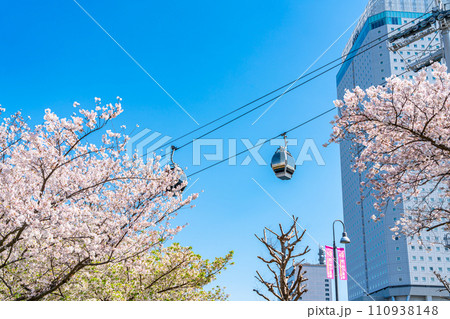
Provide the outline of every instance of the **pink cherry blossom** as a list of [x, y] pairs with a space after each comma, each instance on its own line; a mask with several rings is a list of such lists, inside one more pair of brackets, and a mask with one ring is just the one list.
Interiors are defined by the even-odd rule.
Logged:
[[[450, 211], [449, 206], [450, 186], [450, 77], [445, 66], [436, 63], [432, 65], [434, 81], [428, 81], [426, 72], [422, 71], [412, 80], [403, 80], [394, 76], [388, 79], [385, 86], [373, 86], [364, 91], [358, 87], [351, 91], [347, 91], [342, 101], [334, 101], [340, 115], [332, 124], [334, 125], [330, 141], [339, 143], [345, 141], [353, 145], [354, 171], [364, 174], [367, 180], [361, 187], [368, 189], [377, 200], [374, 206], [381, 213], [391, 200], [396, 204], [404, 203], [404, 210], [400, 224], [402, 232], [409, 235], [439, 227], [449, 230]], [[392, 230], [398, 232], [400, 227]]]
[[[185, 196], [180, 193], [181, 186], [174, 190], [173, 186], [178, 182], [179, 172], [160, 166], [158, 159], [152, 159], [145, 163], [138, 157], [127, 158], [125, 147], [128, 137], [107, 130], [102, 136], [103, 145], [91, 144], [88, 139], [104, 130], [105, 126], [123, 111], [118, 97], [117, 103], [90, 110], [79, 109], [71, 118], [60, 118], [49, 109], [45, 110], [44, 123], [33, 128], [26, 125], [19, 112], [0, 122], [0, 298], [10, 300], [39, 300], [59, 289], [75, 275], [87, 267], [93, 267], [122, 262], [138, 267], [141, 255], [155, 248], [178, 233], [182, 227], [170, 225], [181, 207], [189, 205], [198, 195]], [[98, 106], [101, 99], [95, 98]]]

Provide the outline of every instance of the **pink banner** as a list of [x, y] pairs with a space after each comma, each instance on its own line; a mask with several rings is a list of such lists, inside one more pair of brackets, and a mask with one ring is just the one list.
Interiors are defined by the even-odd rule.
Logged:
[[347, 280], [347, 274], [346, 259], [345, 252], [344, 248], [337, 248], [338, 261], [339, 271], [339, 279], [342, 280]]
[[334, 278], [334, 273], [333, 254], [333, 248], [328, 246], [325, 246], [326, 265], [326, 268], [327, 278], [332, 279]]

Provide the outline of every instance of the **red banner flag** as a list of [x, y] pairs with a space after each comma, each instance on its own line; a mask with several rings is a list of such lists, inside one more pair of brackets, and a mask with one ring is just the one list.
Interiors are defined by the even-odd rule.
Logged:
[[334, 278], [334, 273], [333, 254], [333, 248], [328, 246], [325, 246], [326, 265], [326, 268], [327, 278], [332, 279]]
[[346, 259], [345, 252], [344, 248], [337, 248], [338, 261], [339, 271], [339, 279], [342, 280], [347, 280], [347, 274]]

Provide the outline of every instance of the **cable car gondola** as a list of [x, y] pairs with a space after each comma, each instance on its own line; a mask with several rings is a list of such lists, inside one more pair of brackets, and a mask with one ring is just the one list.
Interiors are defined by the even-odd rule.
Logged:
[[168, 191], [177, 190], [180, 186], [184, 184], [179, 191], [182, 192], [184, 191], [187, 185], [187, 177], [183, 170], [173, 161], [173, 157], [174, 153], [177, 148], [175, 146], [171, 146], [172, 150], [171, 157], [170, 169], [173, 171], [177, 171], [179, 175], [179, 179], [177, 183], [175, 185], [171, 186], [168, 187]]
[[286, 134], [283, 134], [285, 143], [285, 146], [280, 146], [273, 156], [271, 162], [271, 166], [276, 176], [277, 177], [283, 180], [290, 180], [296, 168], [295, 160], [289, 152], [287, 148], [287, 143]]

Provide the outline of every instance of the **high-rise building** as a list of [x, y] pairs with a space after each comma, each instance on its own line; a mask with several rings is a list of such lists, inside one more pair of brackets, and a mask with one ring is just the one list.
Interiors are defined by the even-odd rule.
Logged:
[[[348, 300], [426, 300], [439, 300], [449, 294], [439, 291], [442, 286], [433, 274], [434, 270], [450, 278], [450, 250], [442, 245], [445, 234], [439, 229], [422, 236], [423, 245], [416, 242], [418, 238], [393, 237], [393, 233], [390, 229], [400, 217], [401, 212], [406, 211], [414, 205], [414, 200], [403, 194], [403, 204], [389, 205], [385, 212], [385, 217], [375, 223], [370, 216], [379, 214], [373, 207], [375, 199], [370, 196], [364, 198], [359, 186], [364, 179], [364, 174], [354, 173], [351, 168], [354, 148], [350, 142], [345, 141], [340, 144], [344, 219], [351, 242], [346, 248], [349, 278], [348, 283]], [[439, 33], [434, 32], [419, 39], [396, 52], [389, 51], [385, 35], [395, 32], [407, 23], [409, 27], [433, 8], [435, 0], [370, 0], [343, 53], [344, 62], [337, 75], [337, 98], [342, 99], [346, 90], [358, 86], [365, 89], [373, 85], [381, 85], [390, 75], [397, 74], [402, 78], [409, 79], [415, 74], [407, 69], [409, 65], [429, 54], [440, 49], [442, 45]], [[372, 49], [354, 57], [354, 51], [361, 52], [373, 45]], [[432, 79], [431, 71], [427, 70], [430, 82]], [[435, 197], [436, 202], [443, 199]]]

